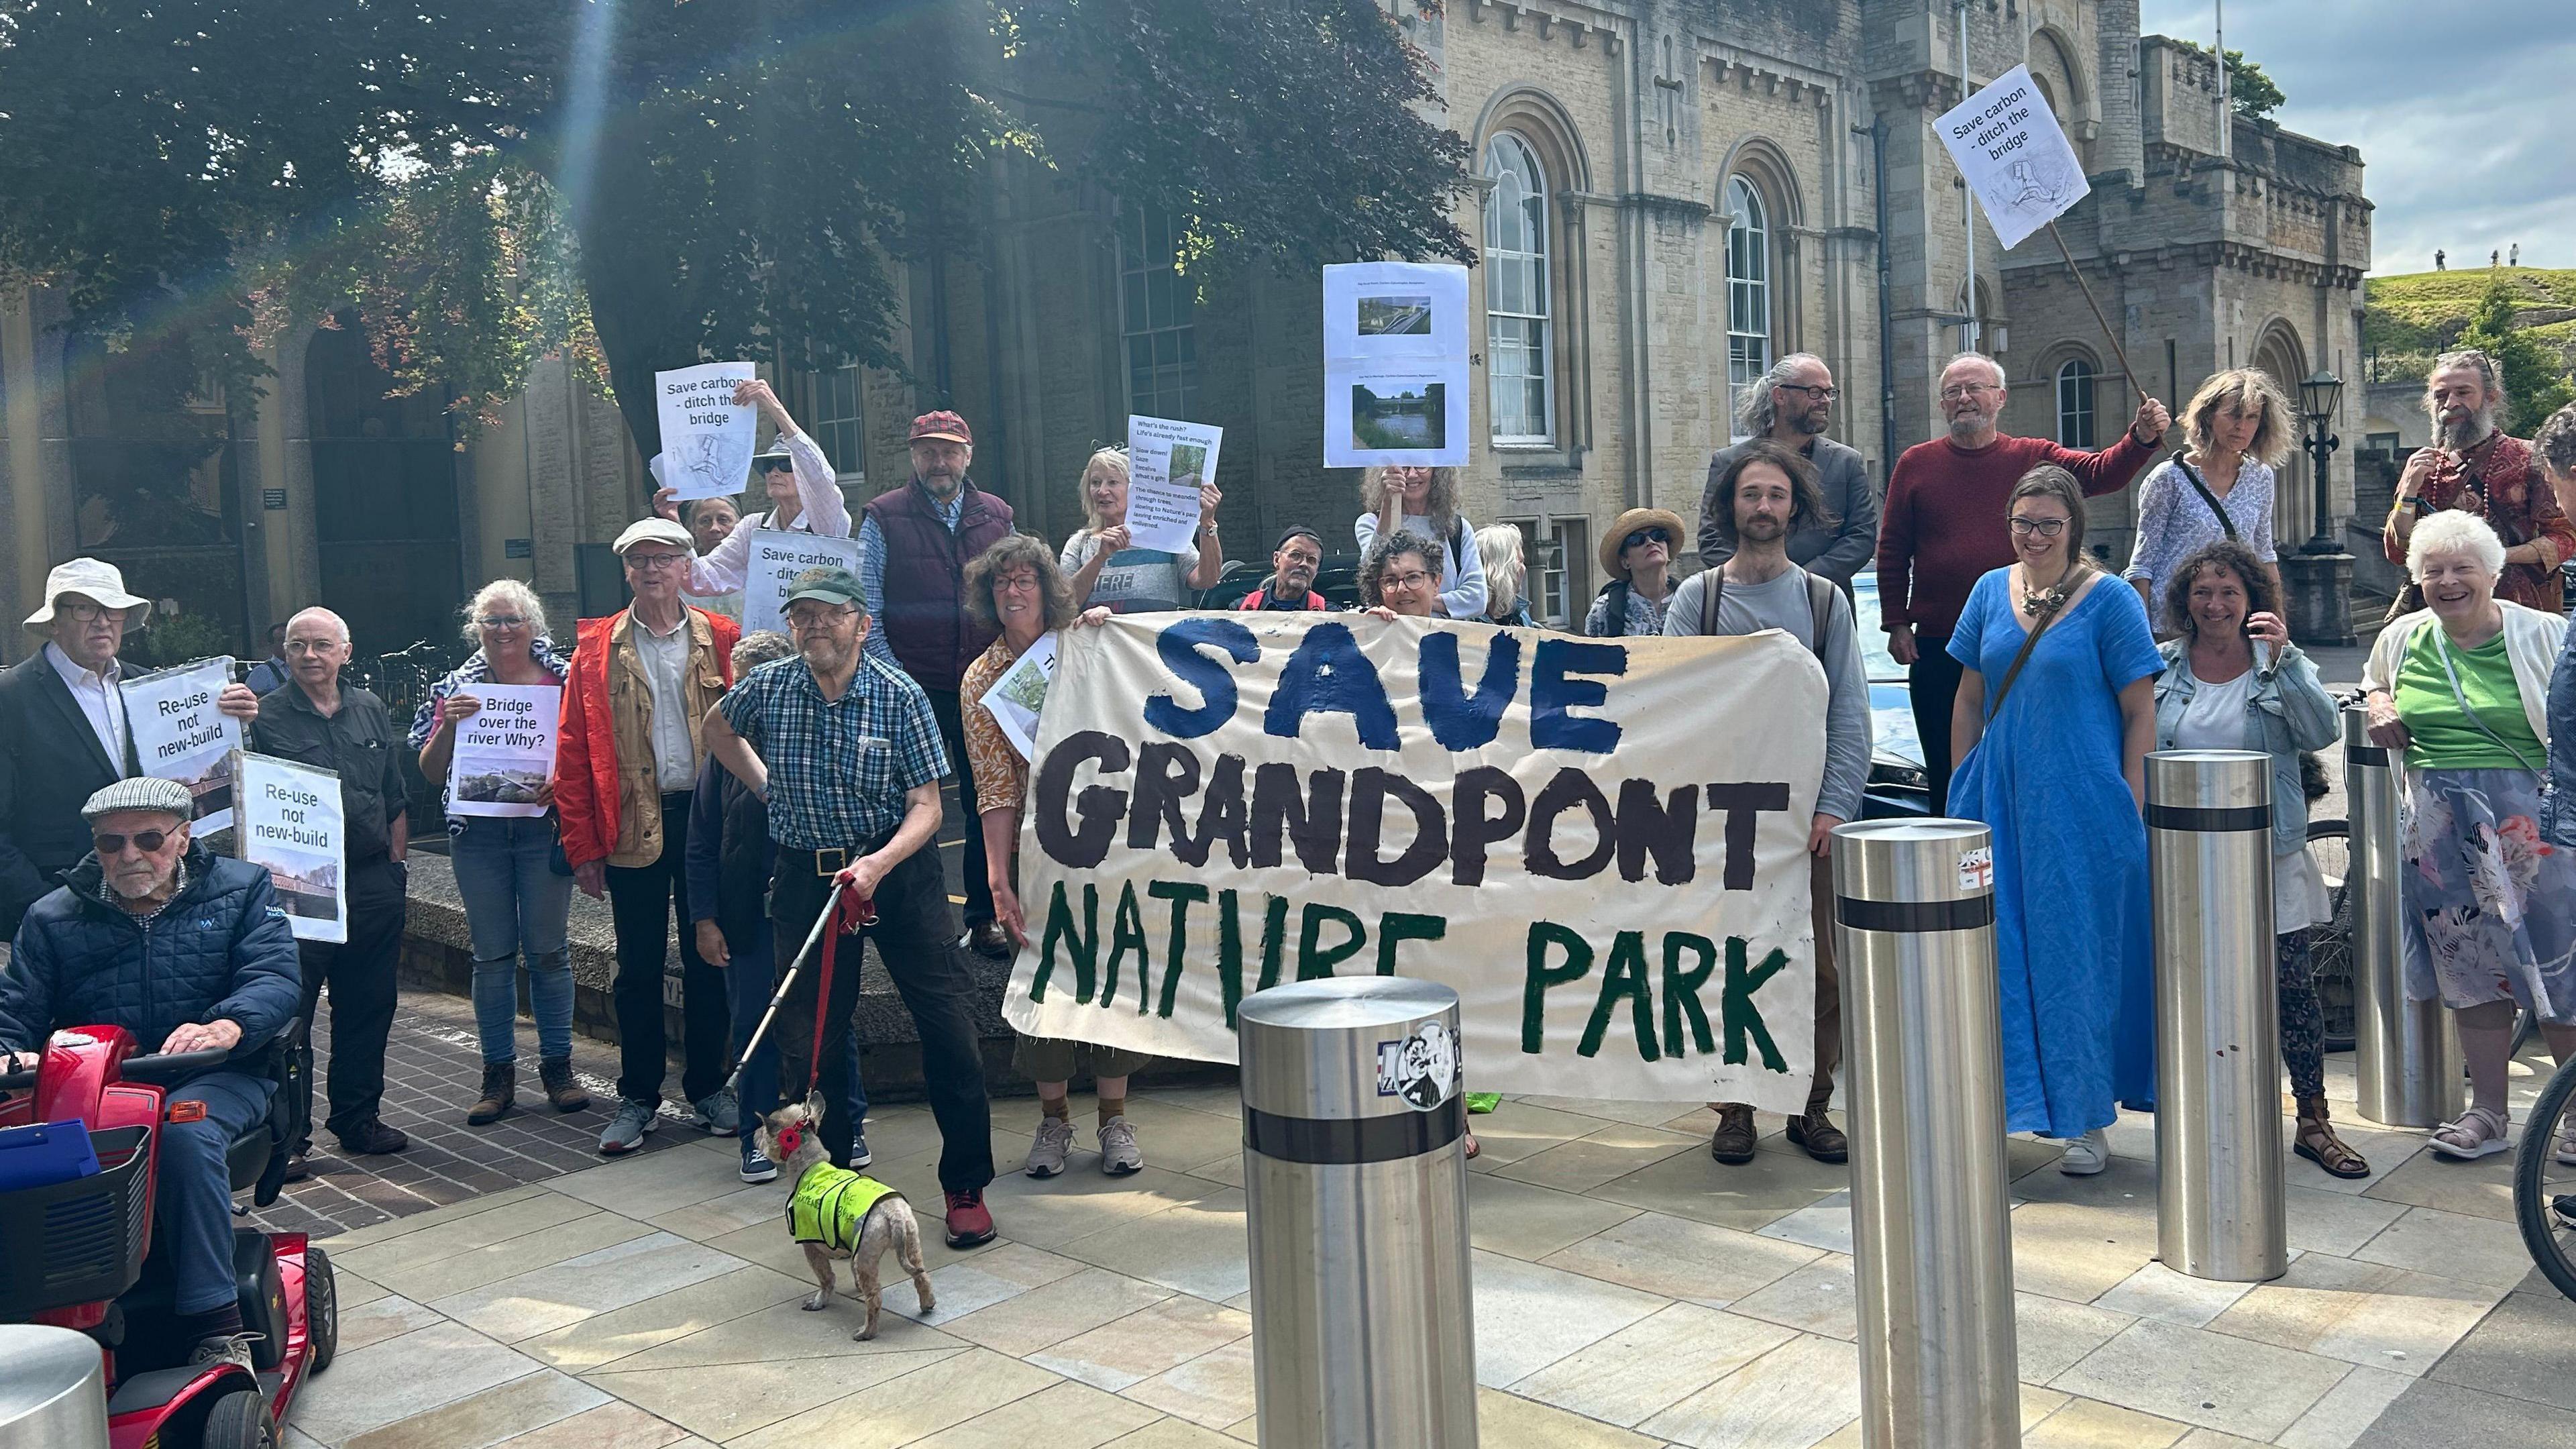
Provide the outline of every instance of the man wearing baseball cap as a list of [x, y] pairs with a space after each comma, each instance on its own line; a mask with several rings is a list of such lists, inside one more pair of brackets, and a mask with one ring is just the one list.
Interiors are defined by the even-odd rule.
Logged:
[[1012, 529], [1013, 511], [1005, 500], [978, 489], [969, 477], [973, 438], [962, 416], [942, 409], [914, 418], [909, 433], [912, 475], [907, 484], [867, 503], [860, 528], [862, 588], [877, 610], [876, 626], [865, 635], [869, 655], [908, 674], [928, 696], [956, 781], [967, 828], [962, 865], [967, 935], [977, 950], [998, 956], [1009, 949], [994, 917], [980, 832], [970, 826], [977, 818], [974, 783], [967, 768], [959, 688], [968, 667], [991, 643], [995, 632], [978, 623], [964, 606], [964, 566]]
[[[996, 1230], [982, 1196], [993, 1175], [989, 1109], [974, 1018], [975, 980], [959, 949], [935, 842], [944, 813], [938, 781], [952, 768], [931, 706], [917, 682], [862, 648], [871, 631], [864, 588], [847, 570], [823, 566], [797, 576], [785, 610], [799, 656], [760, 666], [737, 683], [703, 725], [709, 752], [766, 802], [775, 857], [770, 914], [778, 968], [790, 967], [825, 908], [835, 881], [874, 906], [876, 921], [865, 928], [917, 1027], [925, 1088], [943, 1141], [938, 1173], [946, 1198], [946, 1239], [956, 1249], [991, 1242]], [[858, 1003], [859, 953], [854, 942], [840, 950], [822, 1017], [829, 1034], [819, 1075], [824, 1101], [823, 1139], [837, 1166], [852, 1166], [853, 1105], [847, 1098], [845, 1060], [852, 1038], [841, 1030]], [[792, 1095], [813, 1078], [818, 968], [799, 971], [776, 1022], [782, 1093]]]
[[[27, 630], [47, 640], [37, 651], [0, 674], [0, 938], [14, 933], [22, 917], [89, 850], [89, 833], [79, 816], [82, 803], [105, 785], [142, 773], [135, 756], [121, 692], [124, 673], [117, 657], [127, 630], [143, 628], [153, 608], [149, 600], [126, 591], [118, 568], [85, 556], [57, 566], [47, 576], [44, 604], [25, 620]], [[257, 716], [258, 697], [242, 685], [228, 685], [216, 702], [221, 712], [243, 721]]]
[[614, 542], [634, 601], [609, 618], [582, 620], [564, 689], [554, 783], [563, 851], [583, 892], [610, 899], [617, 957], [612, 996], [620, 1037], [619, 1107], [599, 1139], [599, 1151], [614, 1156], [635, 1150], [655, 1126], [667, 1067], [663, 986], [666, 955], [676, 919], [683, 972], [683, 1091], [711, 1134], [730, 1136], [738, 1131], [737, 1107], [722, 1085], [731, 1016], [725, 978], [700, 955], [687, 919], [684, 858], [694, 786], [702, 759], [696, 726], [731, 682], [730, 654], [741, 633], [735, 622], [681, 602], [682, 581], [695, 557], [692, 537], [680, 523], [654, 516], [630, 525]]

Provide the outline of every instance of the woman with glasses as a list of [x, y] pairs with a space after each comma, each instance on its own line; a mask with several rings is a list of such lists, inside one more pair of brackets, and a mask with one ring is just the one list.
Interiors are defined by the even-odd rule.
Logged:
[[2155, 1058], [2143, 761], [2156, 737], [2153, 683], [2163, 664], [2138, 595], [2090, 565], [2083, 552], [2086, 506], [2078, 479], [2065, 468], [2043, 464], [2026, 472], [2007, 496], [2007, 525], [2017, 562], [1984, 574], [1973, 587], [1947, 644], [1963, 671], [1952, 709], [1950, 812], [1990, 826], [2008, 1131], [2031, 1131], [2068, 1142], [2060, 1171], [2089, 1176], [2108, 1165], [2107, 1128], [2122, 1104], [2152, 1101]]
[[1362, 510], [1353, 527], [1364, 556], [1379, 538], [1402, 530], [1438, 546], [1438, 613], [1444, 617], [1473, 620], [1483, 617], [1489, 593], [1473, 524], [1457, 505], [1457, 469], [1390, 465], [1365, 469], [1362, 480]]
[[1599, 556], [1605, 574], [1610, 579], [1593, 603], [1581, 630], [1586, 636], [1605, 637], [1663, 634], [1666, 613], [1676, 586], [1670, 569], [1685, 526], [1677, 515], [1664, 509], [1634, 508], [1622, 513], [1602, 540]]
[[1129, 453], [1124, 447], [1101, 447], [1092, 454], [1083, 471], [1080, 496], [1087, 523], [1068, 539], [1057, 562], [1069, 581], [1076, 606], [1100, 605], [1117, 614], [1173, 611], [1195, 607], [1199, 592], [1215, 585], [1224, 567], [1216, 517], [1222, 494], [1204, 481], [1199, 488], [1199, 523], [1190, 544], [1180, 553], [1133, 547], [1126, 523], [1130, 483]]
[[[562, 861], [551, 780], [539, 788], [538, 803], [549, 808], [539, 817], [447, 817], [452, 867], [466, 913], [473, 958], [471, 991], [484, 1067], [480, 1097], [467, 1111], [467, 1125], [487, 1126], [515, 1104], [517, 965], [524, 960], [540, 1049], [540, 1080], [552, 1106], [567, 1114], [589, 1106], [589, 1097], [573, 1078], [569, 1059], [574, 986], [566, 928], [574, 878]], [[465, 637], [479, 647], [462, 665], [434, 685], [408, 732], [425, 778], [442, 785], [450, 773], [457, 725], [481, 710], [472, 685], [561, 686], [569, 665], [553, 651], [540, 601], [526, 583], [502, 578], [480, 589], [466, 611]]]
[[[770, 448], [753, 457], [753, 468], [771, 505], [765, 512], [741, 516], [725, 538], [691, 558], [681, 591], [700, 600], [739, 594], [745, 585], [753, 536], [762, 529], [802, 531], [829, 538], [849, 538], [852, 524], [833, 466], [810, 436], [804, 433], [765, 381], [753, 378], [736, 384], [733, 405], [755, 407], [776, 433]], [[662, 487], [652, 499], [655, 513], [680, 522], [672, 488]]]

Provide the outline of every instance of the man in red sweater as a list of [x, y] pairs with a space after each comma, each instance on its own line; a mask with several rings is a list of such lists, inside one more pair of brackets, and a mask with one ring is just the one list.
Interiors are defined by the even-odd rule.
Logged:
[[2012, 564], [2014, 556], [2005, 522], [2007, 496], [2017, 480], [2033, 467], [2053, 463], [2074, 472], [2089, 497], [2119, 490], [2151, 459], [2172, 419], [2164, 403], [2144, 398], [2128, 431], [2112, 447], [2094, 452], [2068, 449], [2045, 439], [2001, 435], [1995, 427], [2007, 400], [2005, 373], [1993, 359], [1970, 351], [1953, 358], [1942, 372], [1940, 398], [1949, 436], [1915, 445], [1900, 457], [1890, 477], [1876, 549], [1882, 621], [1894, 659], [1908, 666], [1912, 706], [1926, 759], [1933, 813], [1944, 814], [1951, 767], [1950, 715], [1962, 668], [1947, 652], [1948, 639], [1973, 585], [1985, 572]]

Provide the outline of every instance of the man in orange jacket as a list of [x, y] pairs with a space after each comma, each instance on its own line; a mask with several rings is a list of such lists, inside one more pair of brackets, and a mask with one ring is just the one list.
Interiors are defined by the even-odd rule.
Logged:
[[689, 531], [673, 521], [650, 517], [627, 528], [615, 543], [634, 602], [610, 618], [582, 620], [564, 692], [554, 783], [565, 855], [583, 891], [610, 899], [618, 962], [612, 991], [621, 1051], [620, 1104], [598, 1143], [604, 1155], [630, 1153], [655, 1126], [666, 1067], [663, 982], [676, 911], [683, 972], [683, 1091], [712, 1135], [738, 1131], [738, 1108], [722, 1085], [730, 1018], [725, 979], [698, 952], [686, 919], [684, 856], [693, 787], [702, 758], [696, 725], [731, 684], [730, 653], [740, 634], [735, 622], [681, 603], [681, 585], [694, 548]]

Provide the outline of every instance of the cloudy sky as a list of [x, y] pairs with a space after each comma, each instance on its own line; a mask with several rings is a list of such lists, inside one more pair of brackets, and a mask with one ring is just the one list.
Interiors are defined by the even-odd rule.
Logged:
[[[2374, 275], [2431, 270], [2434, 249], [2447, 248], [2454, 267], [2519, 242], [2524, 264], [2576, 269], [2576, 120], [2568, 96], [2576, 80], [2576, 7], [2567, 0], [2471, 0], [2442, 7], [2405, 0], [2226, 0], [2226, 44], [2262, 65], [2289, 98], [2276, 117], [2287, 129], [2362, 149], [2373, 212]], [[2142, 0], [2142, 30], [2210, 42], [2214, 7], [2210, 0]]]

